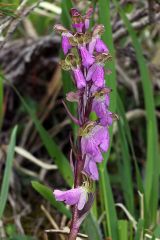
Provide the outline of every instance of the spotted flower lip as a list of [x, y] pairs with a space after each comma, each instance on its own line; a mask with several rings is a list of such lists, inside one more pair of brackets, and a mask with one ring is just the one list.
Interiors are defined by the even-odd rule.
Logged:
[[78, 204], [78, 210], [82, 210], [84, 206], [87, 201], [87, 194], [88, 196], [87, 190], [83, 187], [79, 187], [77, 188], [71, 189], [66, 191], [54, 190], [54, 192], [53, 193], [57, 201], [63, 201], [68, 205], [73, 205]]

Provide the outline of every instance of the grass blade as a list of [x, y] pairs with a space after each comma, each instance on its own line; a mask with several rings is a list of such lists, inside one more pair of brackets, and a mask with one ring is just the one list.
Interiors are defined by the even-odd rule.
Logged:
[[97, 222], [91, 213], [90, 213], [85, 220], [83, 225], [85, 230], [85, 233], [90, 237], [92, 237], [92, 240], [102, 240], [103, 238], [102, 239], [102, 234], [99, 226]]
[[2, 218], [6, 203], [8, 194], [10, 178], [11, 174], [13, 161], [14, 157], [14, 150], [16, 142], [17, 126], [15, 126], [13, 130], [11, 135], [11, 139], [8, 147], [7, 154], [6, 164], [4, 174], [1, 188], [0, 199], [0, 219]]
[[122, 162], [119, 161], [119, 165], [121, 176], [121, 181], [124, 197], [127, 208], [132, 215], [133, 215], [134, 211], [134, 202], [133, 185], [132, 180], [131, 165], [131, 161], [128, 144], [127, 139], [125, 135], [124, 128], [124, 122], [119, 112], [119, 117], [118, 125], [120, 141], [122, 154]]
[[107, 218], [107, 228], [109, 236], [110, 237], [115, 240], [118, 240], [118, 233], [117, 218], [115, 206], [113, 198], [112, 191], [110, 184], [110, 182], [107, 170], [106, 168], [104, 169], [100, 167], [100, 190], [102, 194], [103, 198], [102, 199], [104, 205], [105, 211]]
[[134, 240], [143, 240], [143, 232], [144, 224], [144, 220], [140, 219], [139, 220], [137, 226], [137, 230]]
[[128, 222], [125, 220], [119, 220], [118, 223], [119, 239], [120, 240], [128, 240]]
[[126, 118], [125, 111], [122, 101], [119, 94], [117, 94], [117, 108], [120, 115], [123, 120], [124, 127], [123, 130], [124, 131], [130, 148], [132, 155], [134, 163], [136, 174], [136, 178], [138, 189], [141, 193], [144, 193], [143, 185], [141, 177], [139, 168], [137, 162], [134, 149], [133, 145], [133, 141], [132, 140], [130, 128], [128, 122]]
[[[120, 6], [117, 0], [112, 0], [117, 8], [120, 15], [129, 33], [132, 40], [133, 46], [134, 46], [139, 67], [141, 77], [144, 96], [145, 107], [146, 109], [147, 131], [147, 161], [146, 165], [145, 188], [145, 194], [146, 204], [148, 211], [148, 215], [147, 220], [148, 218], [149, 223], [155, 223], [156, 218], [156, 214], [158, 203], [158, 195], [159, 183], [158, 179], [159, 175], [159, 167], [158, 148], [158, 144], [157, 125], [155, 113], [155, 107], [153, 95], [152, 82], [149, 76], [149, 72], [144, 58], [142, 49], [135, 32], [132, 27], [122, 8]], [[149, 216], [150, 213], [150, 218]]]
[[[106, 65], [106, 67], [110, 69], [112, 73], [110, 75], [106, 75], [106, 82], [107, 86], [111, 88], [113, 91], [110, 95], [110, 110], [113, 112], [115, 112], [116, 108], [116, 70], [115, 65], [116, 67], [115, 60], [115, 51], [113, 43], [112, 30], [110, 18], [110, 1], [106, 0], [100, 0], [98, 1], [99, 5], [99, 22], [105, 26], [105, 32], [102, 37], [103, 41], [107, 44], [108, 47], [112, 56], [112, 61], [108, 62]], [[105, 161], [103, 162], [104, 168], [106, 165], [106, 163], [109, 157], [110, 151], [110, 149], [105, 156]], [[110, 136], [111, 140], [110, 143], [112, 140], [112, 127], [110, 127]]]
[[32, 181], [32, 187], [42, 196], [54, 206], [59, 211], [63, 214], [64, 214], [69, 218], [71, 218], [71, 214], [69, 210], [66, 208], [64, 204], [55, 200], [52, 190], [44, 185], [36, 181]]
[[[111, 102], [110, 110], [114, 112], [116, 108], [116, 79], [115, 58], [115, 53], [113, 44], [112, 31], [110, 17], [110, 1], [106, 0], [100, 0], [98, 1], [99, 5], [99, 19], [100, 23], [104, 25], [106, 30], [103, 36], [103, 40], [107, 45], [109, 49], [112, 56], [112, 60], [111, 62], [107, 64], [107, 66], [112, 72], [112, 74], [106, 76], [107, 82], [107, 86], [112, 88], [114, 90], [112, 91], [110, 103]], [[109, 235], [112, 239], [117, 240], [118, 238], [117, 218], [116, 213], [113, 197], [109, 179], [108, 173], [106, 169], [106, 164], [109, 157], [110, 149], [106, 155], [105, 153], [105, 158], [99, 169], [100, 171], [100, 186], [103, 198], [103, 202], [107, 218], [106, 224]], [[112, 140], [112, 127], [110, 130], [110, 135]]]
[[62, 2], [61, 0], [62, 14], [61, 16], [62, 24], [69, 29], [71, 26], [71, 20], [69, 12], [70, 14], [70, 10], [73, 6], [72, 1], [70, 0], [63, 0]]

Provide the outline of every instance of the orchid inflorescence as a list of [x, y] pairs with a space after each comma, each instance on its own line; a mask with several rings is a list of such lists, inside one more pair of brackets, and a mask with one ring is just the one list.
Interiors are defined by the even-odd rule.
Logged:
[[[73, 23], [72, 26], [74, 30], [71, 32], [61, 25], [57, 23], [54, 27], [55, 31], [61, 34], [62, 38], [62, 47], [65, 57], [65, 59], [61, 61], [62, 70], [71, 71], [76, 91], [67, 93], [66, 97], [67, 101], [73, 102], [77, 102], [77, 118], [70, 113], [67, 108], [67, 111], [74, 122], [79, 125], [78, 135], [75, 148], [71, 152], [73, 156], [71, 158], [71, 163], [74, 175], [74, 188], [66, 191], [55, 190], [54, 195], [57, 201], [63, 201], [69, 205], [74, 205], [71, 230], [78, 231], [81, 221], [83, 215], [88, 211], [93, 200], [94, 191], [91, 182], [99, 179], [97, 164], [103, 161], [102, 153], [107, 152], [110, 140], [108, 128], [116, 117], [116, 115], [110, 112], [109, 107], [110, 99], [109, 95], [112, 89], [105, 87], [105, 63], [111, 59], [111, 56], [107, 47], [101, 39], [104, 29], [103, 25], [97, 25], [91, 30], [89, 29], [90, 21], [93, 12], [93, 8], [91, 6], [84, 17], [74, 8], [70, 11]], [[91, 120], [91, 112], [95, 112], [97, 117], [95, 121]]]

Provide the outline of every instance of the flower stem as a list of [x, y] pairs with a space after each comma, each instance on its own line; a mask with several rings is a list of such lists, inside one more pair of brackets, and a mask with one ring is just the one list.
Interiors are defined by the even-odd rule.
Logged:
[[[75, 177], [74, 188], [76, 188], [81, 185], [81, 172], [83, 168], [83, 164], [84, 165], [81, 153], [80, 143], [81, 141], [81, 137], [79, 137], [78, 140], [78, 147], [80, 152], [79, 153], [77, 156], [77, 159], [75, 169]], [[79, 229], [79, 227], [77, 223], [78, 221], [78, 211], [77, 204], [73, 206], [72, 219], [71, 225], [70, 229], [69, 240], [76, 240], [76, 237], [78, 233]]]
[[76, 240], [79, 228], [78, 229], [76, 228], [72, 228], [72, 229], [69, 235], [69, 240]]

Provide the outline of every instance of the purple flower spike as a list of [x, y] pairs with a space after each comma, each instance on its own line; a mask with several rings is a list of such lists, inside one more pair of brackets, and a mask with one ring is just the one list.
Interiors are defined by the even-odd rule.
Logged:
[[57, 201], [64, 201], [65, 203], [65, 204], [69, 205], [73, 205], [78, 204], [78, 210], [82, 210], [87, 200], [87, 190], [83, 187], [77, 187], [79, 188], [75, 188], [70, 190], [65, 191], [55, 190], [53, 193]]
[[104, 53], [102, 52], [109, 53], [109, 50], [103, 41], [99, 38], [97, 38], [95, 46], [95, 50], [99, 53]]
[[[104, 26], [101, 24], [95, 25], [91, 30], [90, 25], [90, 20], [94, 10], [91, 5], [83, 16], [75, 7], [70, 10], [73, 30], [67, 29], [59, 24], [55, 25], [54, 30], [62, 36], [62, 48], [66, 58], [60, 62], [60, 64], [63, 70], [71, 72], [75, 89], [75, 92], [69, 92], [65, 95], [67, 101], [76, 103], [76, 116], [73, 116], [67, 107], [64, 101], [62, 101], [67, 112], [72, 121], [78, 126], [78, 135], [74, 142], [70, 137], [71, 146], [70, 157], [70, 164], [73, 172], [74, 182], [74, 188], [67, 191], [54, 190], [54, 194], [57, 201], [62, 201], [69, 205], [75, 205], [72, 209], [72, 217], [68, 239], [76, 239], [82, 222], [87, 215], [93, 202], [95, 189], [94, 190], [92, 182], [99, 179], [98, 166], [103, 160], [103, 153], [108, 151], [110, 140], [108, 128], [117, 117], [116, 114], [109, 112], [109, 105], [110, 101], [109, 94], [112, 90], [105, 86], [105, 63], [111, 60], [111, 56], [107, 47], [101, 39], [101, 37], [105, 30]], [[95, 111], [96, 117], [96, 121], [91, 121], [91, 113]]]
[[86, 48], [85, 46], [80, 46], [79, 50], [80, 49], [81, 56], [82, 58], [82, 62], [83, 66], [87, 68], [93, 64], [95, 60], [94, 58], [89, 52]]
[[63, 33], [62, 36], [62, 47], [64, 54], [67, 54], [68, 52], [72, 47], [69, 41], [69, 37], [73, 35], [69, 33]]
[[99, 63], [96, 63], [94, 64], [89, 68], [88, 73], [86, 79], [86, 81], [90, 81], [92, 78], [92, 80], [95, 85], [95, 86], [99, 87], [103, 87], [104, 85], [104, 77], [105, 73], [104, 71], [104, 67], [103, 65]]
[[86, 81], [82, 72], [80, 68], [79, 67], [75, 69], [73, 69], [73, 73], [76, 84], [78, 89], [81, 89], [85, 87], [86, 85]]

